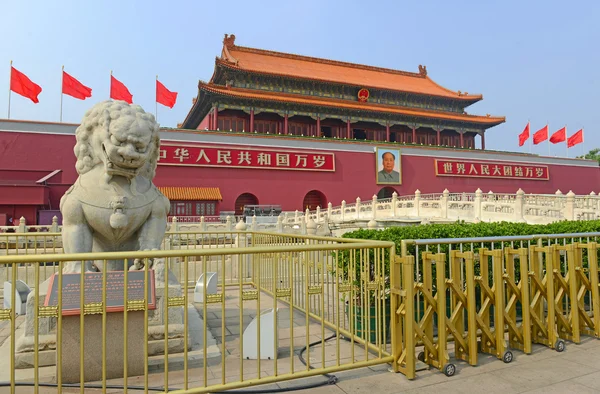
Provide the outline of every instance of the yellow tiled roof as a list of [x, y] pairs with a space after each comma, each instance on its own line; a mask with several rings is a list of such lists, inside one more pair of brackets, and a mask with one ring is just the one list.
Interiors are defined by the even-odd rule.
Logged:
[[222, 196], [218, 187], [157, 187], [169, 200], [183, 200], [206, 201], [218, 201], [222, 200]]

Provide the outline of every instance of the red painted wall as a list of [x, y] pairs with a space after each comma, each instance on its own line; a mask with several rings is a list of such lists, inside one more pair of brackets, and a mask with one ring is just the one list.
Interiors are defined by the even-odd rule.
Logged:
[[[24, 217], [27, 225], [33, 225], [37, 224], [37, 206], [23, 205], [0, 205], [0, 213], [5, 214], [9, 217], [20, 219], [20, 217]], [[13, 223], [9, 223], [8, 225], [13, 225]], [[3, 224], [0, 223], [0, 225], [5, 225]]]
[[[235, 200], [242, 193], [251, 193], [258, 197], [259, 204], [280, 204], [285, 211], [301, 209], [304, 197], [310, 190], [320, 190], [329, 202], [338, 206], [344, 198], [348, 204], [353, 203], [357, 197], [367, 201], [383, 187], [375, 183], [375, 156], [373, 152], [365, 153], [334, 151], [336, 159], [336, 172], [321, 172], [193, 167], [159, 166], [155, 180], [156, 186], [190, 186], [219, 187], [223, 198], [220, 211], [233, 211]], [[402, 170], [403, 186], [392, 186], [400, 195], [413, 194], [417, 188], [423, 193], [441, 192], [446, 188], [452, 192], [473, 192], [480, 187], [484, 192], [515, 193], [520, 187], [527, 193], [554, 193], [558, 188], [565, 193], [571, 190], [578, 194], [587, 194], [600, 191], [600, 169], [596, 167], [582, 167], [559, 165], [549, 165], [550, 181], [435, 177], [434, 156], [444, 151], [432, 150], [432, 156], [408, 156], [411, 148], [402, 147]], [[74, 149], [75, 139], [73, 135], [30, 134], [0, 132], [0, 169], [63, 170], [62, 184], [50, 184], [49, 200], [52, 209], [57, 209], [60, 198], [76, 178]], [[15, 201], [19, 202], [19, 196], [14, 195]], [[328, 144], [323, 142], [323, 147], [327, 148]]]

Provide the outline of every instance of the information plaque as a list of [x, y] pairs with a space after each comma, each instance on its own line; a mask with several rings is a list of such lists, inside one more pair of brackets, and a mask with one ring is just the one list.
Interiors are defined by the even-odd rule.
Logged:
[[[62, 274], [62, 315], [80, 315], [80, 296], [81, 274], [75, 273], [73, 274]], [[124, 312], [124, 271], [107, 271], [106, 276], [106, 312]], [[98, 272], [84, 273], [84, 289], [85, 305], [102, 303], [103, 297], [103, 272]], [[138, 271], [128, 271], [127, 301], [144, 302], [144, 270]], [[50, 277], [49, 289], [44, 302], [44, 306], [58, 306], [58, 272]], [[147, 289], [148, 309], [156, 309], [154, 270], [148, 270], [148, 284]]]

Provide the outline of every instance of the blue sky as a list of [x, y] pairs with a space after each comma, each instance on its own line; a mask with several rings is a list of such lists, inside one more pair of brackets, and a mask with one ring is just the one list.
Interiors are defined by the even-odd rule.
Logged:
[[[52, 2], [39, 0], [0, 1], [0, 25], [3, 31], [0, 50], [0, 92], [0, 119], [7, 116], [10, 63], [43, 87], [39, 105], [12, 93], [11, 118], [59, 121], [61, 68], [93, 89], [92, 98], [83, 102], [64, 95], [63, 122], [79, 122], [88, 107], [109, 97], [110, 71], [130, 89], [134, 102], [155, 113], [155, 75], [170, 89], [180, 94], [174, 109], [158, 105], [158, 120], [163, 126], [174, 127], [185, 118], [197, 93], [197, 80], [209, 80], [213, 71], [215, 57], [220, 54], [224, 33], [235, 34], [237, 45], [261, 48], [417, 72], [419, 63], [426, 65], [430, 77], [447, 88], [483, 94], [484, 99], [467, 109], [468, 113], [506, 116], [506, 123], [490, 129], [486, 137], [486, 146], [491, 149], [549, 154], [546, 143], [518, 148], [518, 135], [530, 120], [532, 132], [549, 123], [551, 132], [567, 124], [569, 135], [585, 126], [585, 144], [570, 149], [569, 157], [600, 146], [598, 127], [600, 123], [600, 2], [596, 1], [398, 1], [329, 1], [325, 0], [281, 1], [98, 1], [64, 0]], [[566, 156], [565, 145], [552, 146], [551, 155]]]

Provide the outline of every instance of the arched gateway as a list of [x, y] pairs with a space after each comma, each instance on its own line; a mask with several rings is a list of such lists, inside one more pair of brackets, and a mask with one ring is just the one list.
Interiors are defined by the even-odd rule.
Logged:
[[394, 188], [387, 186], [389, 187], [383, 187], [377, 194], [377, 199], [381, 199], [392, 198], [392, 195], [395, 191], [397, 194], [397, 192]]
[[317, 190], [312, 190], [305, 195], [302, 206], [303, 210], [307, 209], [311, 210], [315, 210], [318, 206], [324, 209], [327, 205], [327, 200], [324, 194]]
[[235, 215], [242, 215], [243, 213], [244, 207], [248, 205], [258, 205], [258, 198], [254, 195], [250, 193], [244, 193], [237, 197], [237, 198], [235, 202]]

